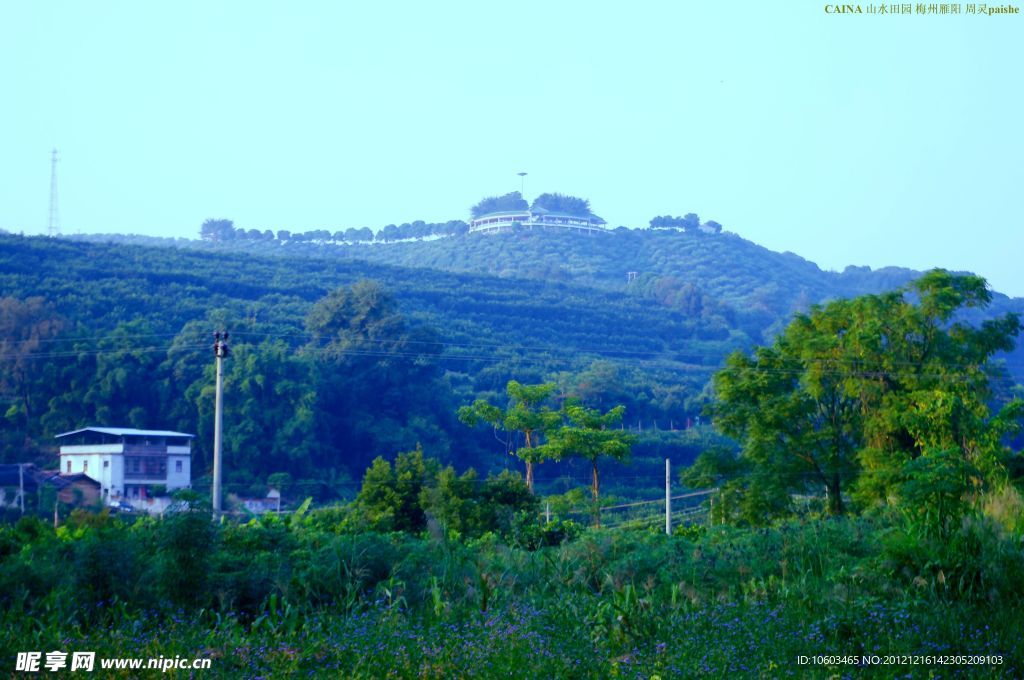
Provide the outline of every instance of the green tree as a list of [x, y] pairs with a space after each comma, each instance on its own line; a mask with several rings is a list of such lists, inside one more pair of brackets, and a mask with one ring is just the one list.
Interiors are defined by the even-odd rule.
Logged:
[[998, 478], [1007, 452], [1001, 440], [1019, 425], [1022, 403], [1013, 401], [993, 417], [988, 406], [992, 354], [1010, 349], [1022, 326], [1014, 313], [973, 327], [953, 319], [961, 309], [985, 305], [991, 300], [983, 279], [935, 270], [903, 289], [890, 293], [837, 301], [797, 316], [771, 347], [758, 347], [751, 358], [739, 352], [729, 357], [725, 368], [713, 377], [717, 400], [709, 409], [719, 430], [739, 441], [751, 472], [728, 486], [764, 500], [757, 505], [766, 513], [745, 512], [747, 520], [757, 524], [786, 509], [788, 493], [824, 487], [832, 514], [845, 512], [843, 493], [851, 488], [862, 502], [876, 505], [896, 496], [906, 480], [907, 464], [929, 451], [953, 449], [986, 479]]
[[422, 442], [440, 455], [447, 451], [449, 442], [439, 422], [450, 413], [445, 390], [439, 385], [436, 358], [441, 349], [432, 331], [422, 326], [411, 327], [390, 294], [377, 282], [362, 280], [352, 286], [337, 289], [315, 304], [306, 317], [306, 328], [313, 337], [303, 351], [315, 361], [313, 375], [317, 390], [316, 407], [319, 441], [316, 457], [317, 463], [329, 467], [345, 464], [355, 471], [367, 465], [374, 452], [401, 450]]
[[[202, 240], [208, 240], [218, 242], [229, 241], [236, 238], [236, 231], [232, 220], [224, 219], [215, 219], [211, 218], [204, 221], [201, 227], [200, 234]], [[245, 234], [244, 230], [240, 230], [237, 234]]]
[[[627, 460], [636, 437], [616, 428], [621, 422], [626, 407], [619, 405], [602, 414], [599, 410], [587, 408], [575, 403], [569, 402], [562, 408], [567, 424], [549, 432], [549, 440], [544, 449], [551, 458], [562, 459], [571, 456], [580, 457], [590, 462], [592, 470], [591, 492], [595, 510], [599, 502], [600, 480], [598, 463], [601, 458], [609, 458], [619, 461]], [[600, 515], [596, 515], [598, 525]]]
[[436, 480], [440, 467], [436, 460], [424, 457], [422, 448], [412, 451], [398, 454], [393, 466], [381, 457], [376, 458], [364, 476], [362, 487], [356, 499], [356, 503], [372, 527], [382, 530], [397, 530], [417, 533], [426, 528], [426, 515], [423, 508], [422, 497], [425, 489], [436, 484]]
[[425, 512], [439, 522], [446, 532], [453, 532], [458, 535], [468, 537], [480, 534], [480, 514], [477, 485], [479, 481], [475, 470], [470, 469], [460, 475], [449, 465], [438, 472], [432, 484], [424, 487], [420, 493], [420, 503]]
[[960, 520], [967, 513], [969, 506], [969, 495], [979, 476], [979, 471], [956, 450], [934, 450], [911, 461], [904, 466], [904, 480], [899, 489], [899, 494], [909, 518], [926, 533], [945, 539], [960, 526]]
[[503, 469], [501, 473], [488, 477], [479, 496], [478, 504], [481, 529], [485, 531], [492, 531], [507, 536], [513, 527], [514, 520], [517, 514], [536, 516], [540, 501], [526, 485], [522, 476], [518, 473]]
[[688, 213], [682, 217], [681, 225], [685, 231], [696, 231], [700, 225], [700, 220], [698, 215], [694, 213]]
[[983, 278], [934, 270], [909, 286], [907, 292], [917, 303], [897, 293], [861, 298], [866, 309], [845, 339], [852, 364], [861, 370], [849, 384], [864, 410], [864, 440], [860, 460], [865, 472], [858, 481], [857, 495], [867, 503], [882, 503], [903, 484], [905, 465], [929, 452], [954, 450], [977, 471], [976, 484], [1001, 481], [1008, 452], [1004, 440], [1019, 431], [1024, 411], [1024, 401], [1013, 399], [993, 413], [992, 379], [1003, 374], [1002, 366], [990, 363], [995, 353], [1011, 351], [1022, 326], [1018, 315], [1012, 313], [972, 326], [961, 319], [965, 310], [988, 306], [992, 298]]
[[[319, 449], [316, 427], [316, 394], [310, 358], [293, 354], [283, 341], [277, 340], [254, 345], [242, 344], [232, 347], [232, 357], [226, 362], [224, 415], [226, 426], [224, 430], [224, 448], [228, 466], [236, 470], [248, 470], [259, 475], [268, 470], [285, 470], [300, 474], [311, 471], [314, 457]], [[209, 362], [196, 401], [199, 417], [199, 434], [205, 441], [212, 438], [215, 385], [214, 366]]]
[[584, 217], [588, 217], [592, 215], [589, 202], [587, 199], [575, 197], [558, 193], [544, 193], [536, 197], [532, 204], [531, 209], [542, 209], [552, 212]]
[[512, 380], [507, 383], [506, 392], [509, 398], [509, 406], [504, 410], [484, 400], [477, 400], [472, 405], [460, 408], [458, 414], [460, 420], [471, 427], [484, 423], [489, 424], [497, 430], [513, 433], [522, 433], [524, 440], [524, 445], [513, 450], [514, 454], [524, 461], [526, 470], [526, 485], [532, 494], [534, 487], [534, 467], [545, 459], [546, 449], [539, 446], [545, 432], [559, 424], [560, 415], [544, 403], [550, 399], [556, 388], [554, 383], [527, 385]]
[[489, 213], [507, 211], [524, 211], [528, 209], [529, 205], [522, 197], [521, 192], [515, 191], [504, 195], [488, 197], [482, 199], [470, 209], [473, 219]]

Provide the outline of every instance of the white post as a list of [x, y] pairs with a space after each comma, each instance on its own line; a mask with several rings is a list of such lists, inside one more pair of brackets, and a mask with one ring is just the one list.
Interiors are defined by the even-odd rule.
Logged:
[[20, 507], [21, 515], [24, 515], [24, 464], [19, 464], [19, 503]]
[[222, 405], [223, 375], [222, 362], [224, 357], [228, 355], [227, 339], [228, 335], [225, 331], [223, 343], [221, 339], [221, 335], [218, 331], [215, 335], [216, 376], [215, 399], [214, 448], [212, 498], [213, 514], [219, 517], [222, 507], [221, 489], [222, 485]]
[[546, 502], [546, 508], [545, 513], [546, 523], [550, 523], [551, 521], [550, 508], [550, 502]]
[[670, 460], [666, 458], [665, 463], [665, 501], [666, 505], [665, 516], [665, 530], [667, 535], [671, 536], [672, 532], [671, 511], [671, 475]]

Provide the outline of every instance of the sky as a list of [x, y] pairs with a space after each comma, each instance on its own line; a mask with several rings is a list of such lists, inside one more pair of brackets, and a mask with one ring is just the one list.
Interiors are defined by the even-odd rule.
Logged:
[[293, 2], [129, 2], [52, 0], [0, 3], [0, 229], [34, 235], [48, 232], [52, 148], [58, 148], [59, 225], [63, 234], [116, 232], [195, 238], [205, 218], [231, 218], [238, 227], [298, 231], [468, 219], [469, 207], [483, 197], [520, 189], [520, 171], [527, 199], [554, 191], [585, 197], [610, 226], [643, 227], [656, 215], [694, 213], [773, 250], [794, 252], [830, 270], [853, 266], [967, 269], [983, 276], [1000, 292], [1023, 297], [1024, 178], [1024, 16], [968, 14], [963, 2], [958, 15], [884, 15], [827, 13], [825, 3], [789, 0], [720, 3], [640, 0], [633, 2]]

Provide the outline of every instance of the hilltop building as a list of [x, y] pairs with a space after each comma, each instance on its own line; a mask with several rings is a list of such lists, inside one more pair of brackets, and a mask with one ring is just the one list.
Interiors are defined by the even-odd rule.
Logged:
[[88, 427], [56, 435], [60, 441], [60, 475], [66, 477], [81, 474], [99, 482], [103, 503], [108, 504], [116, 500], [147, 501], [156, 495], [155, 491], [169, 492], [191, 486], [191, 440], [195, 435], [172, 431], [106, 427]]
[[539, 227], [562, 228], [587, 233], [608, 233], [605, 220], [595, 215], [584, 216], [548, 211], [540, 206], [521, 210], [493, 212], [481, 215], [470, 222], [469, 233], [491, 233], [513, 230], [518, 223], [520, 228], [529, 229]]

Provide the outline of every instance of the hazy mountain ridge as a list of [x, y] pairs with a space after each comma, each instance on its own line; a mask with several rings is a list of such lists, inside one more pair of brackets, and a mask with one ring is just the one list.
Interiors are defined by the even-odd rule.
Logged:
[[[86, 241], [111, 241], [252, 255], [368, 263], [505, 280], [515, 279], [641, 296], [717, 327], [742, 330], [754, 342], [765, 342], [786, 324], [793, 313], [831, 299], [892, 290], [919, 276], [921, 272], [896, 266], [873, 269], [863, 266], [849, 266], [841, 272], [828, 271], [793, 252], [776, 252], [729, 232], [718, 234], [672, 230], [610, 230], [608, 234], [588, 236], [566, 231], [541, 229], [516, 233], [472, 234], [429, 240], [361, 243], [238, 240], [222, 242], [113, 235], [75, 237]], [[972, 322], [1010, 311], [1024, 314], [1024, 300], [994, 292], [992, 306], [982, 313], [970, 315]], [[1024, 350], [1018, 348], [1010, 360], [1018, 380], [1024, 375]], [[407, 288], [401, 296], [415, 296], [415, 291]]]
[[[604, 236], [587, 236], [565, 231], [542, 230], [497, 234], [469, 234], [446, 238], [349, 244], [332, 242], [235, 240], [218, 243], [191, 239], [165, 239], [139, 236], [101, 235], [78, 236], [73, 238], [92, 241], [112, 241], [269, 255], [306, 256], [362, 260], [400, 266], [513, 278], [522, 278], [566, 282], [617, 291], [627, 290], [630, 271], [640, 279], [671, 276], [700, 288], [705, 293], [736, 308], [765, 307], [780, 315], [829, 299], [890, 290], [906, 283], [922, 272], [894, 265], [876, 269], [851, 265], [841, 272], [827, 271], [796, 253], [773, 251], [730, 232], [719, 234], [648, 229], [638, 230], [617, 229]], [[1014, 300], [995, 292], [996, 304], [1001, 307]], [[1011, 306], [1024, 308], [1024, 298]]]

